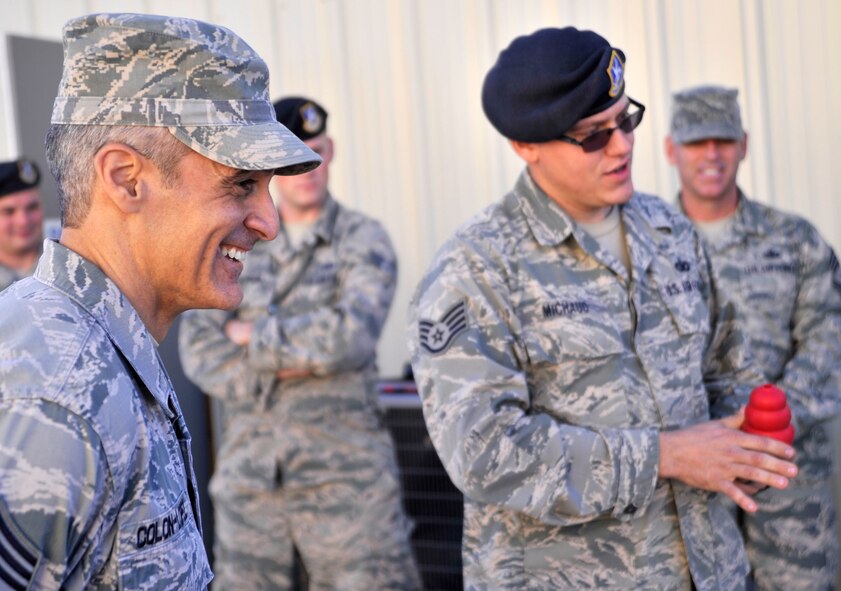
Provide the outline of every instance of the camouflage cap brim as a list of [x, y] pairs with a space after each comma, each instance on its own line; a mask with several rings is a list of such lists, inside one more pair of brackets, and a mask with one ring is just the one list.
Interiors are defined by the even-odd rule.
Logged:
[[172, 134], [178, 139], [200, 154], [212, 160], [234, 168], [248, 170], [274, 170], [277, 175], [295, 175], [305, 173], [319, 166], [323, 160], [303, 142], [282, 125], [276, 122], [259, 125], [210, 127], [212, 126], [186, 127], [169, 127]]
[[672, 131], [672, 140], [679, 144], [685, 144], [710, 139], [714, 139], [740, 141], [744, 138], [744, 132], [735, 130], [731, 125], [722, 125], [706, 124]]
[[320, 157], [283, 125], [276, 121], [272, 104], [264, 100], [192, 100], [155, 98], [126, 100], [119, 97], [56, 97], [51, 122], [57, 124], [114, 125], [167, 127], [175, 137], [195, 151], [212, 160], [235, 168], [247, 170], [273, 170], [280, 175], [297, 175], [316, 168], [322, 161]]

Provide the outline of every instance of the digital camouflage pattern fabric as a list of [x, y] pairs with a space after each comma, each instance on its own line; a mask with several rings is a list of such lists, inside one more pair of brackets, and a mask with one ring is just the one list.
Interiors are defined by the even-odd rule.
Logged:
[[0, 291], [5, 289], [15, 282], [31, 274], [34, 270], [33, 268], [30, 272], [20, 272], [2, 265], [0, 265]]
[[204, 590], [212, 577], [200, 533], [200, 514], [188, 432], [175, 395], [152, 338], [132, 306], [100, 269], [59, 244], [47, 240], [35, 276], [22, 280], [0, 294], [0, 543], [4, 549], [0, 563], [0, 587], [7, 589], [150, 589]]
[[[241, 280], [245, 296], [237, 312], [193, 311], [184, 314], [179, 341], [182, 363], [187, 375], [206, 393], [222, 402], [226, 424], [210, 489], [216, 509], [215, 567], [218, 579], [214, 589], [289, 589], [293, 542], [308, 567], [310, 589], [407, 590], [420, 588], [409, 544], [411, 525], [401, 507], [399, 478], [391, 437], [381, 422], [377, 404], [375, 352], [396, 286], [396, 257], [382, 225], [328, 198], [313, 231], [296, 251], [283, 231], [275, 241], [258, 244], [247, 258]], [[223, 333], [224, 322], [233, 317], [255, 322], [254, 335], [247, 349], [233, 343]], [[291, 368], [309, 368], [313, 377], [279, 380], [276, 371]]]
[[738, 90], [716, 86], [698, 86], [673, 94], [670, 133], [672, 141], [681, 144], [710, 139], [741, 141], [745, 135], [742, 125], [738, 99]]
[[90, 14], [68, 21], [63, 28], [64, 68], [51, 118], [53, 124], [166, 126], [175, 137], [203, 156], [231, 167], [246, 170], [275, 170], [279, 174], [299, 174], [317, 167], [322, 160], [298, 138], [277, 121], [268, 93], [269, 75], [266, 64], [252, 48], [233, 32], [223, 27], [191, 19], [143, 14]]
[[833, 451], [823, 422], [841, 412], [841, 278], [833, 251], [807, 221], [750, 200], [741, 194], [731, 231], [721, 242], [707, 245], [718, 281], [733, 299], [745, 319], [745, 327], [755, 357], [766, 381], [775, 383], [787, 392], [796, 430], [795, 450], [799, 473], [784, 490], [769, 489], [757, 495], [758, 513], [742, 515], [748, 555], [759, 590], [809, 591], [834, 589], [839, 558], [839, 546], [835, 528], [836, 511], [832, 498]]
[[[719, 415], [756, 380], [732, 312], [712, 281], [707, 258], [690, 223], [658, 198], [636, 193], [621, 210], [632, 267], [631, 274], [542, 192], [524, 171], [512, 192], [462, 227], [441, 249], [419, 286], [410, 310], [409, 335], [412, 360], [430, 436], [451, 479], [465, 494], [463, 557], [466, 590], [690, 589], [707, 590], [743, 589], [748, 568], [738, 528], [718, 495], [658, 478], [659, 432], [709, 420], [711, 409]], [[443, 349], [430, 350], [447, 332], [433, 329], [462, 304], [466, 307], [466, 326]], [[423, 337], [426, 321], [434, 325]]]

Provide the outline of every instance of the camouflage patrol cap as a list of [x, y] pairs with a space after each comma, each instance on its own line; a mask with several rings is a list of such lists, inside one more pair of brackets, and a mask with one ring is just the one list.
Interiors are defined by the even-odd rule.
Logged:
[[140, 126], [166, 127], [179, 140], [207, 158], [234, 168], [249, 170], [274, 170], [278, 174], [290, 175], [303, 173], [319, 165], [322, 159], [276, 120], [268, 92], [268, 68], [255, 51], [233, 32], [223, 27], [191, 19], [141, 14], [90, 14], [68, 21], [63, 28], [64, 58], [63, 74], [51, 117], [52, 124]]
[[670, 133], [673, 141], [679, 144], [683, 144], [708, 139], [742, 140], [744, 135], [737, 96], [739, 90], [716, 86], [698, 86], [675, 93], [673, 99]]
[[16, 193], [37, 187], [40, 180], [40, 172], [36, 164], [32, 161], [22, 157], [21, 159], [0, 163], [0, 198]]

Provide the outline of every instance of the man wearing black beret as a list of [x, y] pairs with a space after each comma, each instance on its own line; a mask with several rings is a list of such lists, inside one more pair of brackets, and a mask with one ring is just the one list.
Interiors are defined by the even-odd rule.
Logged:
[[635, 132], [645, 108], [625, 94], [625, 54], [597, 34], [571, 28], [544, 29], [512, 41], [485, 78], [482, 97], [485, 114], [527, 165], [512, 192], [461, 227], [441, 249], [412, 301], [409, 326], [410, 349], [430, 437], [452, 480], [465, 493], [463, 546], [465, 589], [662, 589], [743, 590], [748, 567], [738, 529], [721, 501], [726, 495], [747, 511], [757, 510], [752, 495], [764, 484], [783, 489], [797, 470], [790, 445], [740, 432], [736, 401], [760, 379], [750, 365], [732, 311], [713, 281], [708, 260], [691, 223], [658, 198], [635, 192], [630, 175]]
[[40, 181], [40, 173], [36, 164], [28, 159], [22, 158], [17, 160], [0, 163], [0, 292], [15, 281], [33, 273], [41, 252], [43, 220], [43, 211], [40, 195], [37, 188]]

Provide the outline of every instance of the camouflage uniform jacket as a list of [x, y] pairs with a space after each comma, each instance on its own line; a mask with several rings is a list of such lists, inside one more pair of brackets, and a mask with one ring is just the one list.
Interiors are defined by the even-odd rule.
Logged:
[[691, 577], [699, 591], [743, 588], [747, 565], [739, 533], [718, 495], [658, 478], [659, 431], [680, 428], [710, 419], [710, 405], [742, 393], [736, 381], [756, 379], [756, 374], [739, 369], [748, 366], [741, 335], [735, 329], [731, 306], [721, 306], [699, 238], [688, 221], [658, 198], [636, 193], [621, 210], [632, 268], [632, 275], [541, 191], [524, 171], [513, 192], [462, 227], [440, 251], [418, 288], [410, 310], [409, 336], [413, 365], [431, 438], [452, 480], [465, 494], [464, 556], [466, 589], [689, 589]]
[[[259, 480], [254, 486], [274, 485], [276, 457], [283, 468], [283, 487], [318, 485], [313, 479], [330, 478], [330, 470], [309, 470], [306, 462], [291, 462], [292, 456], [340, 453], [342, 458], [325, 459], [326, 464], [344, 465], [352, 452], [361, 463], [369, 446], [368, 432], [380, 429], [375, 383], [377, 343], [393, 297], [396, 284], [396, 257], [384, 228], [372, 218], [345, 208], [329, 197], [311, 233], [297, 251], [291, 247], [284, 231], [274, 241], [258, 243], [248, 257], [240, 280], [244, 293], [242, 304], [234, 313], [208, 310], [186, 312], [180, 327], [179, 344], [184, 372], [207, 394], [222, 400], [228, 421], [269, 421], [258, 431], [267, 435], [264, 448], [253, 436], [248, 444], [260, 467], [247, 472]], [[231, 342], [222, 331], [230, 317], [254, 322], [254, 333], [247, 349]], [[279, 380], [275, 373], [282, 369], [301, 369], [311, 372], [311, 377]], [[236, 437], [230, 429], [225, 438], [231, 445]], [[240, 484], [246, 476], [239, 470]], [[344, 437], [344, 446], [335, 446]]]
[[822, 422], [841, 411], [841, 275], [835, 255], [813, 226], [801, 218], [752, 201], [741, 194], [732, 232], [720, 243], [707, 245], [717, 280], [733, 299], [745, 320], [753, 354], [767, 381], [775, 383], [788, 393], [796, 430], [797, 463], [800, 470], [796, 482], [797, 486], [830, 478], [832, 471], [832, 448]]
[[4, 290], [14, 282], [31, 275], [34, 270], [34, 267], [24, 272], [20, 272], [0, 264], [0, 291]]
[[0, 561], [0, 587], [12, 589], [204, 589], [212, 578], [203, 544], [188, 432], [173, 390], [151, 336], [129, 302], [99, 268], [63, 246], [48, 240], [34, 276], [20, 281], [0, 295], [0, 543], [4, 549]]

